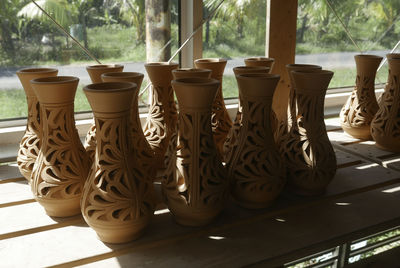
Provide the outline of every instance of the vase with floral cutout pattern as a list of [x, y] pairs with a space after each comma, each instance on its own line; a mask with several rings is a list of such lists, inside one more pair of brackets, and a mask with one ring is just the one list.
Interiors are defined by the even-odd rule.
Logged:
[[395, 55], [391, 54], [387, 56], [388, 58], [389, 72], [387, 85], [385, 86], [385, 90], [379, 104], [379, 108], [372, 121], [371, 126], [371, 133], [372, 137], [376, 142], [377, 146], [387, 151], [396, 152], [400, 152], [400, 53], [397, 58]]
[[32, 191], [36, 200], [42, 205], [49, 216], [62, 217], [72, 216], [80, 213], [80, 200], [82, 193], [84, 183], [87, 178], [90, 167], [90, 160], [81, 142], [75, 125], [74, 112], [74, 99], [79, 80], [78, 78], [69, 76], [58, 76], [54, 77], [38, 78], [31, 81], [31, 85], [40, 103], [41, 110], [40, 114], [42, 129], [42, 144], [37, 158], [33, 168], [31, 186]]
[[247, 74], [241, 74], [236, 76], [240, 92], [242, 109], [242, 116], [241, 123], [236, 140], [226, 158], [226, 162], [231, 191], [234, 200], [240, 205], [246, 208], [256, 209], [268, 207], [278, 196], [281, 192], [286, 182], [286, 170], [274, 140], [271, 124], [272, 97], [281, 76], [264, 73], [249, 73]]
[[252, 57], [248, 58], [245, 58], [244, 61], [246, 66], [261, 66], [270, 68], [270, 70], [269, 72], [271, 73], [273, 69], [273, 67], [275, 60], [274, 58], [262, 57]]
[[156, 172], [156, 181], [169, 180], [175, 176], [176, 170], [176, 163], [177, 123], [177, 110], [174, 98], [173, 90], [171, 86], [171, 82], [173, 78], [172, 71], [178, 68], [178, 63], [158, 62], [144, 64], [152, 85], [150, 105], [148, 114], [144, 129], [144, 134], [155, 156], [154, 161]]
[[326, 91], [334, 72], [323, 70], [319, 70], [307, 71], [291, 71], [295, 93], [296, 117], [296, 123], [291, 126], [280, 147], [281, 153], [288, 171], [287, 176], [287, 183], [289, 190], [297, 194], [309, 196], [323, 194], [326, 188], [333, 178], [336, 172], [336, 156], [327, 134], [324, 119], [324, 103]]
[[378, 67], [382, 59], [382, 57], [374, 55], [356, 55], [355, 58], [357, 73], [356, 84], [350, 96], [341, 110], [340, 115], [341, 126], [344, 131], [355, 138], [363, 140], [370, 140], [371, 138], [370, 126], [372, 120], [379, 108], [375, 94], [375, 78]]
[[190, 226], [201, 226], [210, 223], [222, 210], [226, 203], [228, 195], [228, 184], [226, 171], [222, 163], [214, 142], [211, 123], [212, 105], [218, 89], [220, 85], [219, 81], [215, 79], [199, 78], [184, 78], [171, 81], [177, 97], [179, 106], [179, 125], [177, 163], [178, 175], [174, 180], [167, 184], [163, 184], [162, 189], [167, 204], [176, 222], [183, 225]]
[[154, 196], [152, 179], [148, 172], [148, 167], [143, 163], [140, 153], [132, 144], [132, 133], [130, 125], [132, 121], [132, 100], [137, 93], [137, 85], [129, 82], [105, 82], [86, 86], [84, 90], [94, 114], [96, 127], [96, 142], [95, 159], [93, 167], [85, 184], [81, 202], [81, 209], [85, 220], [90, 227], [94, 229], [101, 240], [108, 243], [124, 243], [138, 238], [146, 228], [154, 212]]
[[[238, 133], [241, 125], [242, 111], [241, 98], [240, 94], [240, 90], [239, 89], [238, 96], [238, 109], [231, 128], [224, 143], [223, 150], [223, 160], [226, 161], [226, 157], [229, 153], [231, 149], [237, 138]], [[269, 67], [259, 66], [239, 66], [233, 68], [233, 73], [234, 71], [235, 76], [242, 74], [251, 73], [269, 73], [270, 69]], [[271, 116], [274, 117], [274, 113], [272, 111]], [[275, 123], [276, 118], [275, 116], [275, 120], [270, 121]]]
[[[388, 87], [389, 81], [389, 77], [387, 81], [386, 80], [384, 91], [378, 96], [377, 101], [379, 108], [381, 105], [381, 103], [387, 87]], [[400, 53], [390, 53], [386, 54], [387, 61], [392, 58], [400, 58]], [[388, 63], [388, 71], [390, 74], [390, 67]]]
[[20, 173], [30, 182], [31, 180], [32, 170], [40, 149], [41, 139], [40, 110], [40, 104], [31, 86], [30, 81], [37, 78], [57, 76], [59, 70], [52, 68], [29, 68], [25, 69], [22, 69], [16, 72], [17, 75], [23, 87], [26, 97], [28, 108], [27, 125], [23, 136], [20, 142], [17, 158], [17, 163]]
[[226, 59], [216, 58], [205, 58], [201, 59], [198, 59], [194, 61], [195, 68], [201, 68], [208, 69], [212, 70], [211, 78], [216, 79], [220, 81], [220, 87], [217, 92], [213, 105], [212, 114], [212, 127], [214, 140], [217, 147], [218, 152], [222, 158], [223, 156], [223, 149], [224, 143], [229, 132], [232, 126], [232, 121], [230, 117], [226, 108], [223, 95], [222, 86], [223, 75], [227, 61]]
[[[95, 65], [91, 65], [86, 67], [86, 69], [89, 75], [92, 82], [93, 83], [100, 83], [102, 82], [101, 75], [105, 73], [116, 72], [122, 72], [124, 67], [123, 65], [117, 64], [99, 64]], [[94, 152], [96, 147], [95, 141], [96, 141], [95, 137], [96, 133], [95, 124], [93, 123], [86, 134], [84, 146], [91, 160], [93, 160], [94, 156]]]

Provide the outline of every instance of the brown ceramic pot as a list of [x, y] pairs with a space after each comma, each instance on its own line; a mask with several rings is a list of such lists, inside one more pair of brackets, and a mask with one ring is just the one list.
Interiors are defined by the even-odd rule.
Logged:
[[172, 71], [173, 77], [173, 79], [190, 78], [194, 77], [205, 78], [210, 78], [212, 72], [210, 69], [206, 69], [186, 68], [179, 68], [181, 69], [176, 69]]
[[[232, 126], [230, 130], [224, 143], [223, 150], [223, 159], [226, 160], [226, 157], [229, 153], [232, 148], [232, 147], [235, 142], [241, 125], [242, 109], [240, 93], [240, 89], [239, 91], [238, 98], [238, 109]], [[269, 73], [269, 69], [268, 67], [258, 66], [237, 66], [239, 67], [234, 67], [233, 69], [235, 76], [240, 75], [238, 74], [257, 73]], [[275, 114], [272, 111], [271, 115], [273, 118]], [[276, 118], [275, 116], [275, 120], [274, 120], [270, 122], [275, 122]]]
[[157, 171], [156, 180], [170, 179], [174, 177], [175, 173], [177, 126], [177, 110], [174, 99], [173, 90], [171, 86], [171, 82], [173, 78], [171, 70], [178, 69], [178, 63], [157, 62], [144, 64], [152, 85], [151, 100], [147, 120], [145, 124], [144, 131], [145, 136], [155, 154], [155, 164]]
[[213, 101], [220, 84], [218, 80], [202, 78], [182, 78], [184, 79], [173, 80], [172, 84], [178, 100], [180, 110], [179, 115], [179, 126], [177, 167], [179, 175], [175, 180], [171, 180], [164, 183], [162, 187], [166, 202], [176, 221], [180, 224], [190, 226], [200, 226], [210, 223], [222, 210], [225, 204], [227, 197], [227, 181], [226, 172], [218, 155], [213, 138], [211, 123], [211, 117]]
[[17, 162], [19, 170], [24, 177], [30, 182], [31, 180], [32, 170], [40, 149], [41, 139], [40, 110], [40, 106], [36, 96], [30, 84], [30, 80], [43, 77], [48, 77], [57, 76], [58, 70], [51, 68], [30, 68], [28, 69], [22, 69], [16, 72], [25, 92], [28, 106], [28, 112], [26, 129], [20, 143], [17, 158]]
[[194, 61], [196, 68], [201, 68], [213, 70], [212, 71], [211, 77], [220, 81], [220, 87], [219, 87], [213, 104], [212, 115], [212, 126], [214, 141], [217, 147], [217, 149], [221, 157], [223, 156], [223, 146], [227, 136], [232, 126], [232, 121], [226, 109], [222, 89], [222, 82], [224, 70], [227, 63], [227, 59], [212, 58], [207, 59], [198, 59]]
[[242, 108], [242, 118], [236, 141], [227, 157], [228, 176], [231, 184], [231, 192], [234, 199], [239, 205], [248, 208], [264, 208], [269, 206], [278, 196], [282, 190], [286, 180], [286, 170], [274, 141], [271, 125], [272, 98], [277, 84], [281, 76], [264, 73], [265, 74], [242, 74], [236, 76], [240, 92]]
[[356, 84], [351, 95], [342, 109], [340, 113], [341, 126], [346, 133], [358, 139], [367, 140], [371, 139], [370, 126], [372, 120], [379, 108], [375, 94], [375, 78], [378, 67], [383, 57], [372, 55], [356, 55], [355, 58], [357, 73]]
[[35, 198], [45, 209], [48, 216], [65, 217], [75, 215], [80, 213], [80, 199], [82, 192], [84, 183], [88, 174], [90, 166], [90, 161], [81, 143], [75, 126], [74, 113], [74, 99], [79, 80], [77, 77], [59, 76], [57, 77], [38, 78], [31, 81], [31, 85], [41, 105], [41, 124], [43, 128], [42, 143], [39, 153], [33, 168], [31, 186]]
[[[382, 100], [385, 93], [389, 84], [389, 78], [388, 79], [388, 80], [385, 85], [385, 88], [383, 93], [379, 95], [378, 100], [377, 98], [378, 105], [380, 108]], [[386, 54], [387, 61], [388, 60], [394, 58], [400, 58], [400, 53], [388, 53], [390, 54]], [[388, 66], [389, 68], [389, 76], [390, 78], [390, 66]]]
[[298, 194], [303, 195], [315, 195], [322, 194], [336, 173], [336, 157], [332, 146], [327, 135], [326, 128], [324, 121], [324, 98], [330, 81], [334, 72], [323, 70], [310, 72], [302, 71], [292, 71], [291, 74], [293, 79], [295, 94], [295, 104], [297, 108], [297, 113], [295, 117], [297, 120], [296, 124], [291, 126], [280, 147], [280, 150], [288, 170], [288, 182], [289, 189]]
[[138, 90], [136, 84], [127, 82], [109, 82], [89, 85], [83, 88], [94, 113], [96, 128], [96, 139], [95, 162], [85, 185], [81, 203], [84, 219], [97, 233], [102, 242], [115, 243], [124, 243], [137, 238], [141, 235], [148, 224], [153, 214], [154, 208], [153, 200], [154, 196], [151, 178], [131, 142], [131, 108], [133, 96], [137, 94]]
[[248, 58], [244, 59], [245, 65], [248, 66], [262, 66], [270, 68], [270, 70], [269, 72], [271, 73], [273, 68], [274, 62], [275, 61], [274, 58], [262, 57], [250, 57], [252, 58]]
[[[101, 75], [105, 73], [116, 72], [122, 72], [124, 67], [123, 65], [115, 64], [97, 64], [99, 65], [95, 65], [87, 66], [86, 69], [91, 79], [92, 83], [100, 83], [102, 82]], [[93, 162], [94, 155], [94, 151], [96, 146], [95, 141], [96, 141], [95, 136], [95, 124], [93, 123], [89, 129], [87, 134], [86, 134], [84, 146], [86, 151], [87, 151], [90, 158]]]
[[376, 142], [377, 146], [385, 150], [393, 152], [400, 152], [400, 86], [399, 82], [400, 76], [400, 56], [398, 53], [398, 59], [393, 55], [388, 56], [389, 72], [388, 81], [377, 112], [371, 123], [371, 133], [372, 137]]

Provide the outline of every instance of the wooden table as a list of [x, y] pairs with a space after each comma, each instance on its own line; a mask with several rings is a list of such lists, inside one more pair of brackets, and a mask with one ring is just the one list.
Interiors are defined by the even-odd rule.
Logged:
[[33, 199], [29, 186], [19, 173], [16, 165], [12, 163], [0, 166], [0, 267], [39, 267], [48, 266], [67, 267], [79, 265], [94, 267], [216, 267], [236, 267], [249, 266], [270, 267], [279, 266], [299, 258], [334, 247], [377, 232], [400, 225], [400, 155], [383, 151], [374, 146], [373, 142], [361, 142], [345, 135], [338, 126], [337, 119], [326, 119], [329, 136], [336, 151], [338, 166], [336, 177], [329, 186], [325, 195], [314, 198], [298, 198], [284, 192], [271, 208], [262, 210], [247, 210], [230, 204], [214, 223], [204, 228], [195, 228], [183, 227], [174, 223], [167, 209], [161, 204], [144, 236], [137, 241], [120, 245], [105, 244], [98, 240], [94, 231], [87, 226], [81, 216], [60, 219], [48, 217], [41, 206]]

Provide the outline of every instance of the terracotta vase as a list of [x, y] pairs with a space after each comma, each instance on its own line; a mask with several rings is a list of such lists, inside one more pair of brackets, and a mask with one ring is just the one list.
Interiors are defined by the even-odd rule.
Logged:
[[389, 71], [388, 82], [386, 86], [377, 112], [371, 123], [371, 133], [372, 137], [376, 142], [377, 146], [385, 150], [393, 152], [400, 152], [400, 79], [400, 56], [397, 58], [392, 55], [388, 56]]
[[181, 69], [176, 69], [172, 71], [174, 81], [175, 79], [188, 78], [196, 77], [203, 78], [210, 78], [211, 76], [212, 71], [209, 69], [205, 69], [187, 68], [179, 68]]
[[74, 113], [74, 99], [79, 80], [77, 77], [59, 76], [57, 77], [38, 78], [31, 81], [31, 85], [40, 103], [41, 107], [40, 118], [43, 131], [41, 148], [33, 168], [31, 186], [35, 199], [43, 206], [49, 216], [64, 217], [75, 215], [80, 213], [80, 198], [82, 193], [83, 185], [87, 177], [90, 166], [90, 161], [81, 143], [75, 126]]
[[210, 223], [224, 208], [227, 197], [227, 188], [228, 184], [226, 175], [226, 171], [217, 152], [213, 138], [211, 122], [212, 104], [220, 84], [218, 80], [202, 78], [184, 78], [171, 81], [178, 100], [180, 110], [179, 114], [178, 157], [176, 162], [179, 176], [162, 185], [163, 194], [167, 204], [175, 220], [180, 224], [190, 226], [200, 226]]
[[262, 66], [270, 68], [270, 70], [269, 72], [271, 73], [273, 68], [274, 62], [275, 61], [274, 58], [262, 57], [250, 57], [252, 58], [248, 58], [244, 59], [245, 65], [248, 66]]
[[19, 170], [24, 177], [30, 182], [31, 180], [32, 170], [40, 149], [41, 139], [40, 110], [40, 105], [30, 83], [30, 80], [43, 77], [57, 76], [58, 70], [51, 68], [30, 68], [28, 69], [22, 69], [16, 72], [25, 92], [28, 106], [28, 112], [26, 129], [20, 143], [17, 158], [17, 162]]
[[[103, 82], [101, 78], [101, 75], [105, 73], [118, 72], [122, 72], [124, 67], [123, 65], [115, 64], [97, 64], [99, 65], [95, 65], [87, 66], [86, 69], [91, 79], [92, 83], [99, 83]], [[95, 140], [96, 142], [95, 134], [96, 136], [95, 129], [95, 124], [93, 123], [89, 129], [85, 139], [84, 147], [92, 161], [94, 157], [94, 151], [96, 147]]]
[[[377, 100], [378, 104], [378, 105], [380, 108], [382, 104], [382, 100], [384, 95], [387, 90], [387, 88], [389, 84], [389, 77], [388, 80], [385, 85], [384, 92], [381, 93], [383, 94], [380, 94]], [[390, 54], [386, 54], [387, 61], [388, 60], [394, 58], [400, 58], [400, 53], [388, 53]], [[388, 63], [389, 73], [390, 74], [390, 67]], [[388, 76], [390, 77], [390, 75]]]
[[[238, 100], [238, 109], [232, 126], [230, 130], [224, 143], [223, 150], [223, 159], [226, 160], [226, 156], [228, 155], [232, 148], [232, 147], [236, 140], [241, 125], [242, 113], [242, 107], [241, 102], [240, 91], [239, 89]], [[268, 67], [258, 66], [237, 66], [239, 67], [234, 67], [233, 69], [235, 76], [240, 75], [238, 74], [257, 73], [269, 73], [269, 69]], [[272, 111], [271, 115], [273, 118], [275, 114]], [[275, 121], [274, 119], [270, 122], [276, 122], [276, 115], [275, 117]]]
[[293, 79], [295, 94], [295, 102], [297, 109], [296, 117], [297, 121], [295, 125], [292, 125], [284, 140], [284, 146], [280, 145], [280, 150], [286, 165], [288, 171], [287, 178], [287, 184], [290, 190], [301, 195], [315, 195], [322, 194], [336, 173], [336, 157], [332, 146], [327, 135], [326, 128], [324, 121], [324, 102], [326, 91], [334, 72], [323, 70], [310, 72], [302, 71], [292, 71], [291, 75]]
[[340, 113], [341, 126], [346, 133], [358, 139], [367, 140], [371, 139], [370, 126], [372, 119], [379, 108], [375, 94], [375, 78], [377, 69], [383, 57], [372, 55], [356, 55], [355, 58], [357, 73], [356, 84], [351, 95], [342, 109]]
[[81, 203], [83, 216], [88, 225], [94, 229], [102, 242], [113, 243], [123, 243], [138, 238], [143, 232], [152, 217], [154, 209], [154, 198], [152, 180], [142, 162], [140, 157], [131, 141], [131, 125], [132, 101], [138, 90], [135, 84], [127, 82], [107, 82], [85, 86], [84, 91], [93, 110], [96, 127], [96, 140], [95, 161], [91, 172], [85, 185]]
[[154, 163], [157, 168], [156, 180], [161, 181], [165, 179], [168, 180], [174, 177], [175, 173], [177, 128], [177, 110], [174, 99], [173, 90], [171, 86], [171, 82], [173, 78], [171, 70], [178, 69], [178, 63], [156, 62], [158, 63], [149, 63], [145, 64], [145, 67], [152, 84], [151, 101], [147, 120], [145, 124], [144, 131], [145, 136], [149, 144], [155, 155]]
[[269, 206], [278, 196], [284, 187], [286, 179], [286, 170], [278, 150], [275, 144], [271, 124], [272, 98], [277, 84], [280, 78], [280, 75], [264, 74], [256, 74], [242, 74], [236, 76], [240, 92], [242, 108], [242, 118], [236, 141], [233, 146], [226, 159], [228, 174], [231, 186], [231, 193], [235, 201], [240, 205], [247, 208], [264, 208]]
[[226, 109], [223, 96], [222, 87], [222, 82], [224, 70], [228, 60], [216, 58], [210, 58], [208, 59], [198, 59], [194, 61], [196, 68], [201, 68], [208, 69], [212, 70], [211, 78], [216, 79], [220, 81], [220, 87], [218, 88], [216, 96], [213, 104], [212, 115], [212, 126], [214, 141], [216, 145], [218, 152], [222, 158], [223, 154], [223, 149], [224, 143], [229, 132], [232, 126], [232, 121]]

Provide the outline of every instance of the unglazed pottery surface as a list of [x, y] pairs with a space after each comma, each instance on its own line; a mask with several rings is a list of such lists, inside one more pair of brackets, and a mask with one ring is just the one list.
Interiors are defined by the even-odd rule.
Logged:
[[88, 175], [90, 162], [88, 157], [81, 143], [75, 126], [74, 113], [74, 105], [73, 103], [79, 79], [75, 77], [62, 76], [54, 77], [40, 78], [32, 80], [31, 85], [41, 105], [41, 124], [43, 128], [42, 144], [32, 172], [31, 188], [35, 198], [45, 209], [48, 216], [65, 217], [75, 215], [80, 213], [80, 198], [82, 193], [83, 185]]
[[367, 140], [371, 139], [370, 126], [372, 120], [379, 108], [375, 95], [375, 78], [377, 69], [382, 59], [380, 56], [368, 55], [356, 55], [355, 59], [357, 71], [356, 85], [347, 101], [343, 107], [340, 113], [341, 126], [346, 133], [358, 139]]
[[211, 123], [211, 114], [212, 106], [217, 90], [220, 85], [219, 81], [214, 79], [196, 78], [185, 78], [172, 81], [172, 85], [176, 94], [180, 108], [179, 119], [179, 128], [177, 162], [177, 177], [164, 181], [162, 188], [166, 202], [176, 221], [182, 225], [195, 226], [201, 226], [209, 223], [220, 213], [224, 206], [227, 199], [227, 188], [228, 184], [225, 169], [217, 152], [213, 138]]
[[88, 85], [84, 90], [94, 113], [96, 128], [96, 140], [95, 161], [84, 188], [81, 204], [82, 213], [86, 222], [95, 230], [102, 241], [110, 243], [122, 243], [130, 241], [139, 237], [153, 215], [154, 207], [154, 197], [150, 167], [142, 161], [142, 152], [133, 146], [138, 144], [132, 144], [131, 133], [131, 109], [132, 101], [138, 90], [135, 84], [127, 82], [109, 82], [97, 84]]
[[286, 170], [278, 150], [274, 141], [271, 125], [271, 113], [272, 99], [275, 88], [280, 79], [279, 75], [263, 74], [250, 74], [236, 75], [240, 92], [242, 109], [242, 117], [236, 140], [233, 144], [232, 148], [227, 156], [226, 161], [231, 188], [231, 192], [235, 201], [242, 206], [248, 208], [264, 208], [269, 206], [277, 197], [283, 189], [286, 179]]
[[274, 62], [275, 61], [274, 58], [260, 57], [250, 57], [252, 58], [248, 58], [244, 59], [245, 65], [248, 66], [262, 66], [270, 68], [270, 74], [273, 68]]
[[292, 71], [292, 75], [295, 91], [295, 99], [297, 110], [296, 119], [296, 124], [292, 125], [287, 134], [284, 135], [280, 150], [286, 164], [288, 172], [288, 186], [291, 191], [301, 195], [315, 195], [322, 194], [336, 173], [336, 157], [334, 151], [327, 135], [326, 128], [324, 121], [324, 100], [326, 91], [334, 72], [321, 70], [310, 72]]
[[196, 68], [201, 68], [213, 70], [212, 71], [211, 77], [220, 81], [220, 86], [217, 91], [215, 99], [213, 103], [212, 114], [212, 129], [214, 139], [218, 152], [222, 158], [223, 155], [223, 149], [224, 143], [229, 132], [232, 126], [232, 121], [226, 109], [222, 89], [222, 83], [224, 70], [228, 60], [216, 58], [210, 58], [208, 59], [198, 59], [194, 61]]
[[149, 144], [155, 155], [155, 164], [157, 171], [156, 179], [159, 180], [167, 179], [167, 177], [174, 177], [175, 171], [177, 128], [177, 110], [174, 99], [173, 90], [171, 86], [171, 82], [173, 78], [172, 70], [179, 68], [177, 63], [156, 62], [144, 64], [152, 84], [151, 101], [147, 120], [145, 124], [144, 131], [145, 136]]
[[400, 79], [400, 54], [397, 59], [392, 53], [388, 55], [389, 72], [388, 81], [380, 103], [379, 104], [379, 108], [372, 121], [371, 126], [371, 134], [376, 143], [377, 146], [385, 150], [395, 152], [400, 152]]
[[190, 78], [195, 77], [206, 78], [210, 78], [211, 76], [212, 71], [210, 69], [206, 69], [188, 68], [179, 68], [181, 69], [176, 69], [172, 71], [173, 77], [173, 79]]
[[38, 78], [56, 76], [58, 72], [58, 69], [46, 68], [30, 68], [26, 69], [22, 69], [16, 72], [25, 92], [28, 106], [28, 112], [26, 129], [20, 143], [17, 158], [17, 162], [19, 170], [24, 177], [30, 182], [31, 180], [32, 170], [40, 149], [41, 139], [40, 110], [40, 105], [35, 94], [32, 89], [30, 82], [30, 80]]

